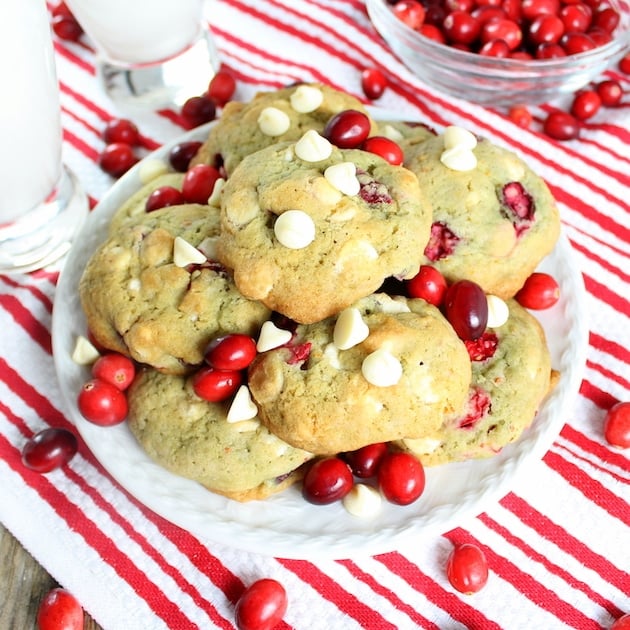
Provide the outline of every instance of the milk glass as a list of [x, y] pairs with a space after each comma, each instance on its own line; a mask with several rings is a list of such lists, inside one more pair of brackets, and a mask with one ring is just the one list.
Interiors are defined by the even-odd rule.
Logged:
[[98, 55], [97, 68], [100, 81], [107, 94], [120, 105], [154, 107], [171, 104], [180, 105], [188, 98], [204, 92], [219, 66], [218, 55], [204, 19], [205, 0], [67, 0], [67, 4], [95, 47]]
[[87, 213], [87, 200], [73, 176], [62, 163], [62, 137], [59, 95], [50, 27], [50, 17], [44, 0], [0, 0], [0, 84], [3, 90], [0, 110], [0, 273], [23, 272], [41, 268], [63, 256], [70, 247], [71, 241]]

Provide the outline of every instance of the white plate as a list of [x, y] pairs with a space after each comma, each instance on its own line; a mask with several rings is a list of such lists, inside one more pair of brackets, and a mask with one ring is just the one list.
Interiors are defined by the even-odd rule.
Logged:
[[[554, 368], [562, 373], [559, 384], [547, 399], [533, 424], [520, 439], [493, 458], [427, 469], [426, 489], [420, 499], [410, 506], [400, 507], [384, 502], [382, 512], [372, 519], [361, 519], [348, 514], [340, 504], [317, 506], [306, 503], [296, 486], [265, 501], [240, 503], [209, 492], [197, 483], [176, 476], [157, 465], [141, 450], [125, 423], [109, 428], [98, 427], [84, 420], [76, 408], [76, 396], [90, 371], [72, 362], [71, 356], [77, 336], [86, 333], [86, 324], [79, 301], [77, 289], [82, 270], [95, 248], [104, 238], [111, 215], [141, 185], [137, 166], [115, 184], [88, 218], [68, 257], [57, 287], [52, 328], [54, 356], [58, 377], [73, 421], [94, 455], [116, 480], [137, 499], [163, 517], [190, 532], [206, 543], [216, 543], [273, 556], [293, 558], [345, 558], [361, 554], [375, 554], [401, 548], [424, 537], [442, 534], [480, 513], [511, 490], [519, 474], [542, 457], [558, 434], [576, 397], [585, 360], [587, 343], [583, 282], [567, 239], [562, 235], [555, 250], [540, 267], [553, 274], [561, 286], [561, 300], [552, 309], [537, 314], [546, 330]], [[204, 139], [208, 126], [191, 131], [177, 140]], [[149, 156], [165, 160], [173, 142]]]

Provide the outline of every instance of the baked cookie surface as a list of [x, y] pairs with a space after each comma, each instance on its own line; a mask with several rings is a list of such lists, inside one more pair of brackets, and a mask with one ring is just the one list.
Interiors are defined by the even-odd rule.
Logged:
[[228, 271], [221, 265], [203, 256], [199, 263], [180, 266], [174, 260], [177, 236], [193, 248], [212, 249], [212, 244], [219, 232], [219, 209], [194, 204], [163, 208], [122, 226], [103, 243], [92, 256], [81, 278], [79, 292], [88, 327], [98, 343], [108, 349], [127, 354], [137, 361], [170, 373], [182, 373], [202, 362], [205, 348], [213, 338], [227, 332], [240, 332], [256, 336], [260, 325], [268, 318], [269, 310], [261, 303], [246, 299], [237, 290]]
[[[411, 436], [420, 437], [432, 434], [441, 426], [444, 416], [462, 408], [469, 388], [471, 375], [470, 360], [465, 347], [438, 310], [422, 300], [393, 299], [384, 294], [377, 294], [363, 299], [339, 315], [311, 325], [299, 325], [289, 346], [261, 353], [249, 368], [249, 388], [258, 407], [260, 420], [276, 435], [297, 447], [319, 454], [335, 453], [354, 450], [371, 443], [389, 441]], [[348, 317], [353, 322], [351, 334], [346, 327]]]
[[286, 488], [300, 478], [299, 467], [313, 456], [309, 453], [292, 447], [273, 435], [255, 419], [232, 423], [227, 421], [227, 403], [213, 403], [205, 401], [196, 396], [186, 377], [162, 374], [154, 370], [145, 370], [138, 375], [128, 391], [129, 407], [128, 423], [132, 432], [145, 452], [160, 465], [178, 475], [197, 481], [212, 491], [241, 501], [264, 498]]
[[417, 175], [423, 192], [433, 206], [433, 221], [430, 240], [425, 250], [426, 262], [438, 268], [449, 282], [465, 279], [473, 280], [488, 293], [507, 299], [516, 293], [545, 256], [551, 252], [559, 236], [560, 226], [559, 214], [554, 200], [545, 182], [517, 155], [484, 139], [479, 140], [472, 151], [477, 161], [475, 168], [466, 171], [453, 170], [442, 163], [441, 158], [445, 150], [444, 133], [416, 144], [406, 155], [405, 165]]
[[204, 163], [223, 168], [228, 177], [244, 157], [274, 143], [297, 140], [310, 128], [321, 133], [332, 116], [347, 109], [354, 109], [369, 116], [363, 104], [351, 95], [319, 83], [297, 85], [270, 92], [260, 92], [248, 103], [233, 101], [226, 104], [219, 120], [210, 130], [206, 140], [193, 160], [192, 164]]
[[[271, 309], [301, 323], [312, 323], [335, 313], [377, 290], [388, 276], [406, 277], [414, 275], [419, 268], [423, 246], [428, 241], [431, 219], [431, 207], [422, 201], [422, 194], [416, 176], [405, 168], [391, 165], [380, 157], [360, 150], [341, 150], [331, 145], [329, 156], [312, 162], [301, 158], [299, 145], [307, 136], [295, 143], [281, 143], [257, 152], [245, 158], [222, 188], [221, 236], [217, 250], [218, 258], [234, 272], [235, 283], [243, 295], [263, 302]], [[342, 185], [329, 174], [336, 169], [343, 170]], [[308, 237], [297, 244], [282, 239], [285, 232], [290, 239]], [[355, 188], [343, 191], [348, 182]], [[316, 134], [315, 140], [327, 141]]]
[[463, 412], [449, 415], [436, 433], [419, 440], [402, 440], [403, 447], [418, 456], [424, 465], [429, 466], [495, 455], [506, 445], [518, 439], [526, 428], [531, 424], [543, 399], [550, 389], [552, 374], [550, 359], [544, 332], [537, 320], [514, 300], [508, 300], [509, 318], [503, 326], [488, 330], [478, 341], [470, 344], [472, 363], [472, 380], [467, 402]]

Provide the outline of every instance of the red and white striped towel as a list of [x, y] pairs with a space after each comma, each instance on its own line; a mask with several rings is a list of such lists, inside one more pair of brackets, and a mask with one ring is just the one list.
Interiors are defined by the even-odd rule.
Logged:
[[[224, 64], [239, 79], [238, 98], [248, 99], [259, 89], [275, 88], [297, 80], [324, 81], [362, 98], [359, 70], [372, 64], [385, 68], [391, 84], [378, 104], [432, 125], [460, 124], [519, 152], [548, 182], [559, 203], [565, 231], [575, 251], [585, 279], [590, 336], [587, 363], [577, 402], [567, 413], [561, 434], [540, 463], [533, 465], [504, 499], [457, 529], [397, 552], [351, 560], [308, 561], [277, 559], [199, 542], [196, 538], [152, 513], [112, 480], [83, 444], [69, 466], [44, 476], [23, 468], [19, 453], [26, 438], [48, 425], [70, 427], [53, 367], [50, 332], [57, 273], [54, 269], [16, 277], [0, 276], [0, 519], [59, 582], [75, 593], [88, 612], [108, 630], [233, 628], [234, 602], [245, 586], [259, 577], [275, 577], [286, 586], [290, 602], [283, 627], [314, 629], [457, 628], [577, 628], [585, 630], [607, 627], [630, 607], [630, 468], [628, 454], [608, 446], [601, 435], [604, 412], [616, 400], [630, 400], [630, 98], [586, 124], [581, 139], [560, 144], [542, 135], [536, 122], [529, 131], [518, 128], [500, 113], [445, 97], [424, 86], [389, 52], [371, 26], [360, 0], [216, 0], [208, 6], [211, 24]], [[97, 88], [92, 50], [85, 44], [56, 43], [63, 115], [65, 159], [95, 204], [113, 183], [96, 165], [104, 122], [121, 114]], [[461, 596], [449, 586], [442, 567], [453, 541], [476, 541], [487, 553], [492, 575], [487, 587], [474, 596]], [[176, 137], [183, 131], [176, 111], [158, 111], [134, 117], [150, 149]], [[630, 94], [630, 77], [612, 73]], [[545, 107], [532, 108], [538, 123]]]

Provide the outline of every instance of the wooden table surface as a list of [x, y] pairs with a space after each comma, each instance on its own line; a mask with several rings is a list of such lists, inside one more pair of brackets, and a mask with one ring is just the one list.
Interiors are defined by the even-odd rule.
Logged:
[[[58, 586], [54, 580], [23, 547], [17, 539], [0, 524], [0, 598], [0, 627], [4, 630], [28, 630], [37, 628], [36, 619], [38, 607], [40, 602], [48, 591]], [[99, 625], [86, 615], [84, 625], [84, 630], [102, 630]]]

